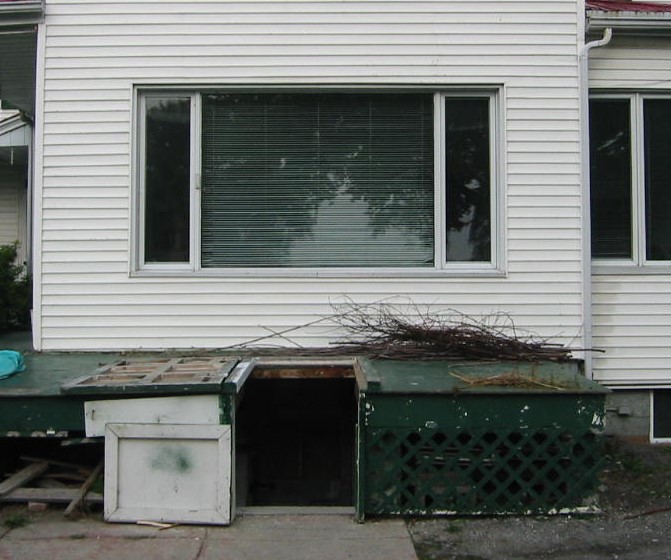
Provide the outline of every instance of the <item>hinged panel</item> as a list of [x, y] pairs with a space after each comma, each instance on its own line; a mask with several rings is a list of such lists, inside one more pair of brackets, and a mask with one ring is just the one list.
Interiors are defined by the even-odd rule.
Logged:
[[220, 392], [223, 382], [238, 362], [238, 358], [222, 357], [184, 357], [180, 358], [159, 358], [151, 360], [123, 360], [98, 368], [93, 374], [84, 376], [63, 385], [60, 391], [70, 394], [136, 394], [159, 393], [201, 393]]

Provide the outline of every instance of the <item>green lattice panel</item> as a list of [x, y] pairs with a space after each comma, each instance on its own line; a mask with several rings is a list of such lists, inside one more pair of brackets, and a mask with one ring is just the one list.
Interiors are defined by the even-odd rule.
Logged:
[[452, 434], [440, 429], [419, 429], [378, 428], [366, 432], [365, 511], [369, 514], [408, 514], [417, 515], [446, 512], [469, 513], [491, 513], [546, 512], [579, 506], [595, 488], [600, 464], [599, 441], [592, 432], [572, 434], [560, 429], [539, 429], [529, 432], [515, 431], [470, 430]]

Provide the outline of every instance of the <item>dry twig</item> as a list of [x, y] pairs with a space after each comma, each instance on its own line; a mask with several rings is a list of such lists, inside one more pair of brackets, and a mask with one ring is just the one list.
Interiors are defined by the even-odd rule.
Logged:
[[336, 307], [337, 312], [332, 319], [352, 334], [338, 348], [339, 352], [362, 353], [379, 358], [406, 359], [448, 359], [536, 361], [540, 360], [567, 361], [572, 358], [570, 349], [530, 335], [521, 334], [508, 315], [498, 313], [479, 320], [453, 310], [437, 313], [411, 305], [402, 307], [387, 303], [363, 305], [347, 302]]

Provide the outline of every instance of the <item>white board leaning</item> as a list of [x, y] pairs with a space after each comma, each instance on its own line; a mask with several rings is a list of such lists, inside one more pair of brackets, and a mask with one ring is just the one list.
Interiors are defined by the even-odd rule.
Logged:
[[167, 522], [229, 525], [231, 517], [231, 426], [205, 425], [136, 424], [107, 424], [105, 439], [105, 494], [104, 511], [106, 520], [114, 522], [133, 522], [144, 520]]

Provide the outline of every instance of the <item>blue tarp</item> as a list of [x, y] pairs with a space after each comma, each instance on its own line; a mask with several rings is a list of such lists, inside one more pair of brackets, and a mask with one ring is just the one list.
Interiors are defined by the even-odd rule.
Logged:
[[25, 370], [25, 366], [23, 358], [19, 352], [8, 350], [0, 350], [0, 380]]

